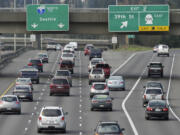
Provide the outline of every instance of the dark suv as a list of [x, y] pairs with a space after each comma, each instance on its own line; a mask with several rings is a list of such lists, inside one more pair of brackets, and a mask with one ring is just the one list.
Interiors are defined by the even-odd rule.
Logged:
[[102, 50], [100, 49], [91, 49], [91, 52], [89, 56], [89, 60], [91, 60], [93, 58], [101, 58], [102, 56]]
[[19, 77], [24, 78], [31, 78], [32, 83], [33, 82], [36, 82], [36, 84], [39, 84], [39, 77], [38, 70], [32, 67], [33, 68], [25, 68], [20, 70], [20, 73]]
[[75, 72], [73, 71], [74, 63], [72, 61], [68, 60], [62, 60], [60, 63], [60, 69], [63, 70], [69, 70], [71, 73], [72, 74]]
[[163, 71], [164, 65], [163, 67], [162, 63], [158, 62], [153, 62], [149, 63], [150, 64], [146, 67], [148, 67], [148, 77], [152, 76], [153, 75], [157, 75], [161, 77], [163, 77]]
[[31, 66], [38, 69], [38, 71], [43, 72], [43, 64], [41, 59], [30, 59], [28, 65], [29, 66]]

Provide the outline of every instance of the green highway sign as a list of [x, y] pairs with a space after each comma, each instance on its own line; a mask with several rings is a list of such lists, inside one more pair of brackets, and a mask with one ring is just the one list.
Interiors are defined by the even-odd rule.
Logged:
[[26, 17], [26, 25], [27, 31], [68, 31], [69, 29], [69, 6], [66, 4], [57, 5], [49, 4], [43, 4], [39, 5], [29, 5], [27, 6]]
[[108, 26], [109, 32], [130, 32], [149, 31], [169, 31], [169, 5], [120, 5], [122, 6], [116, 5], [110, 5], [108, 8]]

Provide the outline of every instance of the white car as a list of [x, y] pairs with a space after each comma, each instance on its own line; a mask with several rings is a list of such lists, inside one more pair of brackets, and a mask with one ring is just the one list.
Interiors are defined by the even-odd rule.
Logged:
[[92, 58], [90, 62], [89, 61], [88, 69], [89, 73], [93, 67], [94, 68], [96, 65], [96, 64], [101, 63], [105, 63], [104, 59], [102, 58]]
[[64, 50], [68, 50], [72, 52], [74, 52], [74, 46], [70, 44], [68, 44], [64, 46]]
[[70, 42], [68, 43], [74, 47], [74, 50], [77, 50], [78, 46], [78, 43], [76, 42]]
[[105, 74], [103, 69], [101, 68], [93, 68], [89, 74], [89, 85], [93, 84], [91, 83], [94, 82], [105, 82]]
[[157, 51], [157, 56], [164, 55], [168, 56], [169, 58], [169, 47], [166, 45], [159, 45]]
[[62, 107], [54, 106], [44, 106], [46, 107], [42, 107], [42, 108], [39, 115], [37, 122], [37, 132], [40, 133], [43, 131], [60, 131], [64, 133], [66, 132], [66, 124], [65, 115], [67, 115], [67, 113], [64, 113]]
[[56, 52], [57, 47], [56, 49], [57, 43], [55, 42], [48, 42], [46, 49], [47, 51], [51, 50], [55, 50]]
[[61, 60], [60, 58], [61, 61], [65, 60], [69, 60], [73, 62], [74, 65], [75, 61], [75, 55], [72, 53], [63, 53], [61, 56]]

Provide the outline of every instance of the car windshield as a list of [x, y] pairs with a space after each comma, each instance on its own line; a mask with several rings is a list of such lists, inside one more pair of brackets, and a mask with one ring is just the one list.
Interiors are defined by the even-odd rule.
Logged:
[[161, 67], [163, 66], [159, 63], [160, 64], [156, 63], [152, 63], [151, 62], [150, 67]]
[[97, 64], [96, 67], [99, 68], [110, 68], [108, 64]]
[[147, 85], [147, 87], [160, 87], [161, 88], [162, 87], [160, 83], [153, 82], [149, 82]]
[[27, 83], [31, 81], [27, 79], [18, 79], [17, 82], [23, 83]]
[[146, 94], [162, 94], [162, 93], [161, 89], [148, 89], [146, 92]]
[[61, 116], [61, 111], [58, 109], [45, 109], [42, 111], [42, 115], [48, 117], [54, 117]]
[[98, 64], [100, 62], [98, 61], [92, 61], [91, 64], [94, 65]]
[[116, 124], [100, 124], [102, 125], [98, 126], [97, 132], [100, 133], [120, 133], [120, 129], [118, 125]]
[[67, 79], [53, 79], [53, 84], [64, 85], [68, 84], [68, 83]]
[[162, 108], [166, 107], [166, 103], [165, 102], [157, 101], [151, 101], [150, 103], [149, 101], [149, 106], [152, 107], [164, 107]]
[[66, 53], [68, 54], [63, 54], [63, 57], [73, 57], [73, 54], [72, 54]]
[[21, 86], [16, 86], [16, 90], [29, 90], [29, 87]]
[[57, 71], [56, 74], [56, 76], [69, 76], [69, 72], [67, 71]]
[[11, 102], [17, 101], [17, 98], [15, 97], [2, 97], [2, 101]]
[[102, 74], [102, 70], [93, 70], [92, 74]]
[[43, 54], [42, 54], [37, 55], [41, 58], [47, 57], [47, 55]]
[[39, 60], [33, 60], [29, 61], [33, 64], [37, 64], [42, 62]]
[[104, 84], [94, 84], [94, 88], [97, 90], [104, 90], [106, 87], [106, 85]]
[[168, 46], [163, 46], [163, 48], [168, 48]]
[[22, 71], [22, 75], [36, 75], [38, 73], [35, 71]]

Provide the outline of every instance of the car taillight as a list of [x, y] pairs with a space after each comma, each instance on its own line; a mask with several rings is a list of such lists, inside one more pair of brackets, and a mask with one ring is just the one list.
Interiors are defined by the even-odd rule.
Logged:
[[147, 111], [152, 111], [153, 110], [150, 106], [149, 108], [148, 106]]
[[123, 84], [123, 82], [119, 82], [119, 84]]
[[44, 65], [41, 63], [37, 65], [42, 66]]
[[144, 99], [146, 99], [146, 95], [144, 95]]
[[52, 88], [56, 85], [51, 84], [50, 83], [50, 88]]
[[106, 103], [111, 103], [111, 100], [107, 100]]
[[28, 66], [32, 66], [32, 63], [29, 63]]
[[110, 82], [109, 80], [108, 84], [112, 84], [111, 80]]
[[168, 108], [163, 108], [163, 111], [168, 111]]
[[105, 85], [105, 89], [108, 89], [108, 87], [109, 86]]
[[97, 103], [97, 101], [95, 100], [91, 101], [94, 103]]
[[91, 88], [95, 89], [93, 88], [95, 88], [93, 84]]
[[120, 133], [120, 135], [123, 135], [123, 133]]
[[19, 104], [21, 102], [17, 101], [16, 100], [16, 104]]
[[64, 121], [64, 117], [62, 117], [61, 120]]
[[40, 122], [42, 119], [42, 117], [39, 117]]

